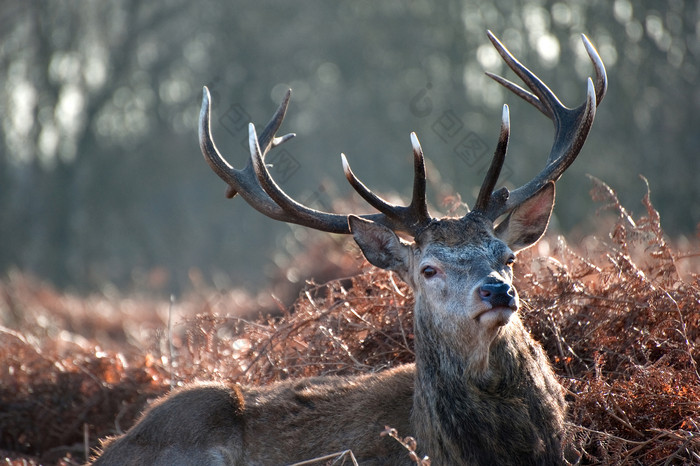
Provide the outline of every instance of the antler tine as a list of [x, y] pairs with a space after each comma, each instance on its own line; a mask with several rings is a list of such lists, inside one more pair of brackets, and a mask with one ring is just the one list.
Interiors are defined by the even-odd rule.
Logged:
[[596, 106], [600, 105], [606, 95], [608, 84], [607, 79], [607, 75], [604, 64], [596, 49], [589, 39], [585, 34], [581, 34], [582, 40], [587, 53], [593, 64], [596, 76], [595, 83], [594, 82], [596, 93]]
[[489, 38], [506, 63], [523, 81], [532, 92], [528, 91], [517, 85], [499, 76], [489, 73], [487, 75], [534, 106], [554, 122], [555, 130], [554, 142], [544, 169], [531, 181], [510, 193], [506, 191], [493, 193], [485, 208], [482, 202], [480, 209], [493, 219], [513, 209], [533, 195], [549, 181], [556, 181], [577, 157], [589, 132], [596, 113], [596, 108], [605, 95], [607, 88], [607, 77], [603, 63], [595, 49], [586, 36], [582, 34], [582, 40], [595, 69], [596, 76], [595, 85], [589, 77], [586, 101], [577, 108], [571, 109], [564, 106], [554, 93], [533, 73], [518, 61], [492, 33], [487, 31]]
[[428, 210], [426, 196], [426, 174], [424, 157], [422, 148], [415, 132], [411, 132], [410, 136], [414, 155], [414, 182], [411, 202], [409, 206], [414, 214], [416, 225], [424, 226], [432, 220]]
[[375, 194], [363, 183], [355, 176], [350, 166], [344, 153], [341, 153], [341, 160], [345, 176], [349, 183], [362, 198], [373, 207], [381, 212], [388, 213], [391, 217], [395, 217], [395, 211], [399, 206], [390, 203], [384, 200]]
[[431, 221], [426, 202], [426, 179], [424, 159], [422, 149], [415, 133], [411, 133], [411, 138], [414, 156], [414, 180], [412, 200], [408, 206], [401, 206], [393, 204], [381, 198], [375, 194], [355, 176], [344, 153], [340, 155], [345, 175], [348, 181], [360, 196], [373, 207], [386, 215], [393, 224], [394, 229], [407, 232], [415, 236]]
[[217, 149], [212, 137], [210, 127], [210, 94], [206, 85], [203, 89], [203, 97], [199, 120], [199, 137], [200, 147], [206, 161], [214, 172], [224, 181], [229, 184], [235, 183], [234, 176], [235, 169], [227, 162]]
[[492, 161], [480, 190], [473, 209], [483, 212], [487, 210], [489, 205], [494, 188], [497, 182], [504, 163], [509, 141], [510, 129], [509, 108], [504, 104], [502, 114], [502, 121], [498, 144]]
[[296, 136], [293, 132], [277, 138], [276, 133], [279, 129], [285, 117], [290, 100], [292, 91], [289, 88], [285, 93], [283, 99], [275, 113], [264, 129], [261, 133], [258, 142], [264, 156], [269, 150], [283, 143]]

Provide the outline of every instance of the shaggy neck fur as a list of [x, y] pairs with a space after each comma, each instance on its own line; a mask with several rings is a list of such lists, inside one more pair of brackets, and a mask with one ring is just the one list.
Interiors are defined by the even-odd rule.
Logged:
[[[416, 321], [416, 385], [414, 395], [414, 410], [412, 418], [421, 450], [428, 453], [434, 464], [456, 465], [465, 464], [562, 464], [561, 440], [563, 432], [564, 402], [560, 387], [539, 345], [533, 341], [523, 326], [518, 316], [514, 315], [509, 323], [500, 329], [484, 356], [469, 340], [456, 347], [445, 345], [445, 340], [435, 333], [424, 317]], [[484, 370], [473, 370], [481, 365]]]

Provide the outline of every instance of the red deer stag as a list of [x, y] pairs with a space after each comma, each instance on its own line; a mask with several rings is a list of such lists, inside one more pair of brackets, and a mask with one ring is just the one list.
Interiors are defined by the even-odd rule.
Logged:
[[[387, 424], [416, 437], [421, 454], [429, 455], [434, 465], [561, 464], [565, 406], [561, 388], [539, 344], [533, 340], [518, 316], [519, 298], [512, 284], [515, 253], [534, 244], [545, 232], [554, 203], [555, 183], [580, 152], [608, 86], [604, 66], [594, 47], [584, 35], [583, 42], [595, 69], [595, 84], [589, 77], [585, 103], [574, 109], [567, 108], [540, 79], [518, 62], [490, 31], [488, 37], [510, 68], [524, 81], [530, 92], [501, 77], [488, 75], [552, 119], [555, 127], [554, 141], [544, 169], [528, 183], [510, 192], [505, 187], [494, 191], [505, 156], [509, 137], [509, 108], [504, 105], [500, 137], [495, 154], [472, 210], [461, 218], [431, 218], [425, 201], [426, 180], [423, 153], [415, 134], [411, 134], [415, 174], [412, 199], [407, 206], [393, 205], [378, 197], [356, 178], [343, 155], [343, 170], [352, 187], [380, 213], [368, 215], [340, 215], [316, 211], [293, 200], [273, 181], [264, 160], [267, 152], [295, 135], [276, 136], [289, 104], [289, 92], [259, 137], [252, 123], [249, 127], [250, 162], [243, 170], [233, 168], [216, 149], [210, 130], [210, 94], [205, 87], [199, 127], [200, 148], [212, 169], [228, 184], [228, 197], [239, 193], [253, 208], [273, 219], [336, 233], [352, 234], [367, 260], [373, 265], [396, 272], [415, 291], [415, 363], [378, 373], [351, 377], [328, 376], [287, 381], [259, 388], [220, 383], [192, 384], [159, 399], [125, 435], [105, 441], [96, 465], [152, 464], [165, 465], [280, 465], [305, 460], [336, 451], [351, 450], [361, 464], [385, 465], [408, 464], [408, 455], [398, 443], [378, 435]], [[410, 243], [397, 237], [398, 231], [415, 239]]]

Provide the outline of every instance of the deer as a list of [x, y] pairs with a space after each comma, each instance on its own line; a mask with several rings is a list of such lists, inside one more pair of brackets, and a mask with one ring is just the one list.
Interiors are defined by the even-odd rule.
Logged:
[[585, 102], [573, 109], [563, 105], [554, 93], [510, 52], [490, 30], [487, 36], [510, 69], [522, 80], [529, 90], [491, 72], [488, 76], [536, 108], [555, 124], [554, 141], [543, 170], [517, 189], [495, 188], [506, 156], [510, 134], [509, 108], [504, 104], [498, 143], [472, 210], [460, 217], [432, 218], [426, 200], [426, 173], [423, 151], [415, 133], [411, 133], [414, 165], [413, 199], [406, 205], [395, 205], [378, 196], [356, 177], [344, 155], [340, 154], [344, 173], [351, 186], [378, 213], [358, 215], [323, 212], [303, 205], [285, 193], [273, 179], [264, 159], [268, 152], [296, 135], [277, 136], [292, 94], [288, 90], [276, 112], [260, 134], [249, 124], [250, 160], [244, 169], [233, 168], [217, 149], [210, 130], [211, 98], [205, 86], [199, 122], [199, 143], [206, 162], [227, 185], [227, 198], [239, 195], [256, 210], [269, 218], [326, 232], [351, 235], [369, 264], [395, 273], [410, 286], [414, 295], [414, 362], [370, 374], [350, 376], [331, 375], [281, 381], [265, 386], [244, 386], [234, 383], [196, 382], [176, 389], [151, 405], [133, 427], [120, 437], [106, 439], [93, 465], [155, 464], [160, 465], [278, 465], [299, 462], [337, 451], [351, 450], [360, 465], [396, 465], [410, 463], [404, 447], [379, 434], [387, 425], [416, 438], [420, 455], [427, 455], [434, 465], [546, 465], [563, 463], [566, 406], [562, 388], [540, 344], [534, 340], [519, 316], [520, 300], [513, 283], [513, 265], [518, 252], [535, 244], [545, 233], [553, 210], [556, 182], [577, 157], [587, 137], [608, 85], [605, 67], [594, 46], [584, 34], [581, 39], [595, 70], [595, 80], [588, 78]]

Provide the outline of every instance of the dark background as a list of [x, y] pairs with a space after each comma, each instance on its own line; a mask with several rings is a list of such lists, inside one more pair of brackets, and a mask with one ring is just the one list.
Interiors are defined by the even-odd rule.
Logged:
[[412, 172], [409, 133], [416, 130], [429, 161], [430, 197], [435, 215], [445, 194], [460, 193], [471, 204], [497, 139], [503, 102], [511, 106], [512, 139], [503, 182], [521, 185], [542, 167], [554, 133], [549, 120], [484, 76], [484, 70], [508, 74], [484, 33], [489, 28], [570, 106], [581, 104], [592, 69], [579, 38], [583, 31], [592, 39], [607, 66], [610, 85], [585, 148], [559, 184], [554, 230], [574, 240], [595, 231], [596, 208], [590, 201], [587, 172], [608, 182], [632, 210], [640, 210], [645, 188], [639, 173], [647, 177], [665, 229], [674, 238], [695, 236], [700, 213], [698, 110], [700, 106], [700, 15], [697, 2], [632, 2], [627, 0], [572, 2], [530, 1], [256, 1], [108, 0], [87, 2], [0, 1], [0, 271], [3, 277], [18, 271], [34, 274], [61, 287], [84, 292], [112, 287], [177, 293], [189, 286], [195, 275], [218, 287], [241, 286], [256, 288], [310, 235], [305, 230], [269, 220], [238, 199], [224, 199], [225, 186], [201, 159], [196, 129], [203, 84], [213, 91], [213, 132], [219, 148], [236, 167], [247, 163], [246, 123], [251, 120], [261, 127], [272, 114], [287, 87], [295, 91], [283, 130], [299, 136], [271, 154], [272, 171], [281, 186], [298, 199], [321, 209], [333, 209], [333, 199], [352, 197], [342, 174], [339, 153], [346, 153], [357, 175], [379, 192], [409, 197]]

